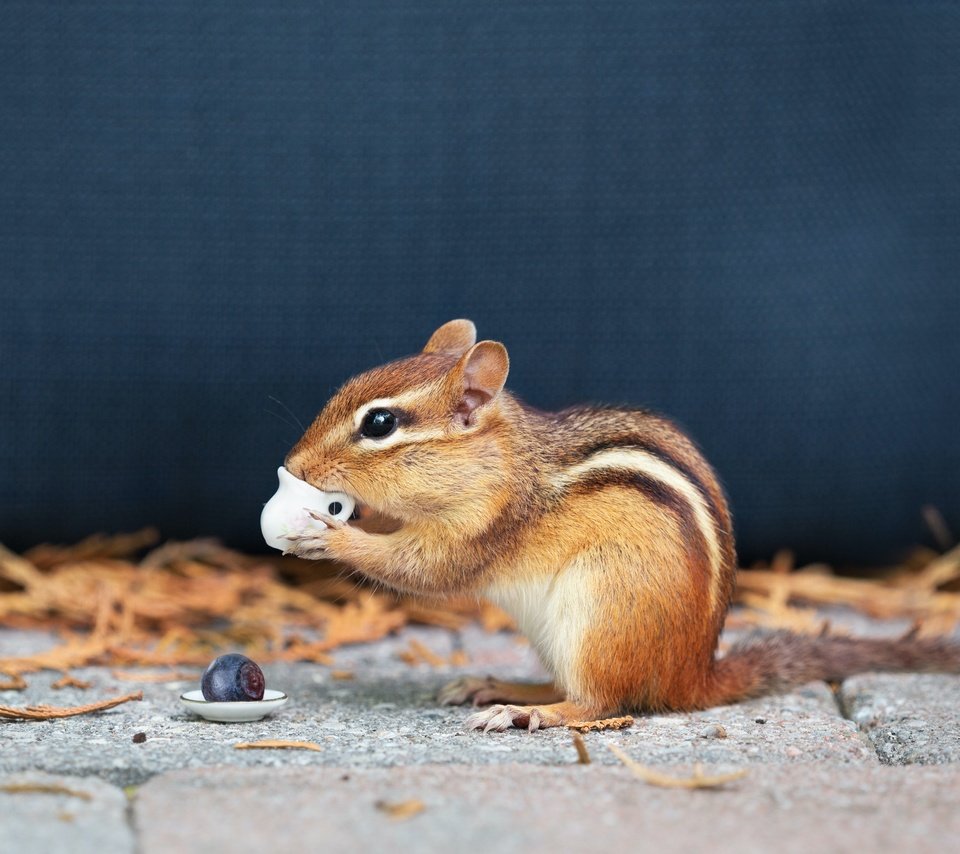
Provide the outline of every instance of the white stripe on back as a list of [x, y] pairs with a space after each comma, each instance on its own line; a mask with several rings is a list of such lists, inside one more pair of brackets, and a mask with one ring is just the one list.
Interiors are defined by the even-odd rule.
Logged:
[[604, 450], [573, 466], [554, 479], [554, 485], [561, 488], [575, 482], [587, 473], [602, 469], [620, 469], [639, 473], [663, 483], [684, 498], [691, 508], [698, 527], [707, 546], [710, 565], [710, 595], [712, 606], [717, 606], [722, 565], [722, 558], [717, 528], [704, 498], [699, 489], [678, 470], [660, 458], [644, 450], [632, 448], [614, 449]]

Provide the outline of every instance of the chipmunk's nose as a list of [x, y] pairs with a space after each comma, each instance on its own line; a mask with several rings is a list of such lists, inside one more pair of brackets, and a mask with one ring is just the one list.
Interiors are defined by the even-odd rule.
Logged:
[[312, 527], [323, 528], [323, 523], [312, 518], [307, 511], [311, 510], [343, 520], [349, 519], [354, 510], [355, 502], [350, 496], [340, 492], [323, 492], [297, 477], [284, 467], [280, 467], [277, 472], [279, 484], [277, 491], [264, 506], [261, 515], [261, 531], [268, 545], [284, 552], [291, 543], [286, 538], [287, 534], [301, 532]]
[[299, 454], [296, 458], [287, 457], [279, 471], [281, 487], [285, 484], [284, 476], [289, 476], [306, 483], [312, 488], [322, 491], [336, 491], [336, 484], [331, 484], [329, 476], [333, 468], [329, 461], [314, 453], [310, 455]]

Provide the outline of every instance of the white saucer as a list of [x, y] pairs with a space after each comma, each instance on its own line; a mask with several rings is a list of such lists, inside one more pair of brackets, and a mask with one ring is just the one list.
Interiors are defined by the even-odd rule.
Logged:
[[275, 711], [286, 703], [288, 699], [287, 695], [281, 691], [266, 689], [262, 701], [214, 702], [205, 700], [201, 690], [192, 690], [180, 695], [181, 704], [191, 712], [208, 720], [219, 722], [250, 722], [259, 720]]

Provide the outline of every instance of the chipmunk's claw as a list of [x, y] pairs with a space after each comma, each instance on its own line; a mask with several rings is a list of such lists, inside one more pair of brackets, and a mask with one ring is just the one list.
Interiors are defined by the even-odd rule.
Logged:
[[466, 728], [471, 729], [481, 729], [485, 732], [502, 731], [510, 727], [525, 728], [531, 732], [545, 728], [563, 726], [572, 721], [587, 721], [597, 719], [605, 707], [563, 700], [559, 702], [538, 703], [534, 705], [495, 705], [471, 715], [466, 719]]
[[545, 726], [555, 726], [561, 722], [552, 720], [539, 709], [535, 707], [524, 707], [508, 705], [494, 705], [482, 711], [474, 713], [467, 718], [464, 726], [468, 729], [482, 729], [485, 734], [492, 731], [501, 732], [511, 727], [524, 728], [531, 732], [535, 731]]
[[326, 555], [328, 529], [310, 529], [286, 534], [283, 538], [290, 541], [290, 545], [282, 554], [291, 555], [310, 560], [323, 559]]
[[305, 512], [314, 520], [322, 522], [330, 529], [338, 529], [344, 527], [346, 523], [342, 520], [338, 519], [334, 517], [308, 508], [304, 508]]

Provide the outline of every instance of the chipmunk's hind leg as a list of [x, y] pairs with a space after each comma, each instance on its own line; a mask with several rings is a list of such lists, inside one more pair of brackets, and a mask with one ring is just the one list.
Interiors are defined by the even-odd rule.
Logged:
[[525, 728], [532, 732], [538, 729], [561, 726], [580, 721], [598, 719], [608, 710], [574, 702], [565, 701], [551, 704], [522, 706], [512, 705], [496, 705], [470, 715], [465, 723], [466, 729], [481, 729], [485, 732], [502, 731], [510, 727]]
[[504, 681], [489, 676], [485, 678], [464, 677], [448, 684], [442, 688], [438, 695], [438, 701], [444, 705], [458, 705], [470, 702], [477, 706], [493, 703], [507, 703], [531, 705], [557, 703], [565, 699], [564, 693], [553, 683], [523, 683]]

